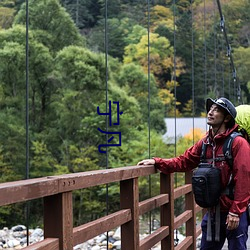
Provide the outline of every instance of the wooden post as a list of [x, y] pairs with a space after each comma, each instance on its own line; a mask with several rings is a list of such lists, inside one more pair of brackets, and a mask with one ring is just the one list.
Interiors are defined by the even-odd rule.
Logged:
[[44, 198], [44, 238], [59, 238], [59, 242], [60, 250], [73, 250], [73, 222], [72, 199], [72, 192], [64, 192], [66, 193], [55, 194], [57, 195], [49, 196]]
[[[186, 236], [191, 236], [193, 237], [193, 241], [192, 245], [187, 249], [190, 250], [196, 250], [196, 208], [195, 210], [196, 205], [193, 194], [193, 192], [192, 192], [185, 195], [185, 210], [192, 210], [192, 217], [186, 223]], [[191, 184], [191, 182], [192, 172], [186, 172], [185, 175], [185, 183], [187, 184]]]
[[173, 174], [166, 175], [162, 173], [160, 175], [160, 193], [163, 194], [169, 194], [169, 203], [166, 204], [162, 206], [160, 211], [161, 215], [161, 226], [168, 226], [169, 228], [169, 234], [166, 238], [161, 241], [161, 249], [164, 250], [173, 250], [174, 248], [174, 181]]
[[131, 212], [132, 220], [122, 225], [121, 226], [121, 249], [138, 250], [139, 250], [139, 197], [138, 178], [134, 178], [134, 179], [125, 180], [120, 182], [120, 201], [121, 209], [131, 209]]

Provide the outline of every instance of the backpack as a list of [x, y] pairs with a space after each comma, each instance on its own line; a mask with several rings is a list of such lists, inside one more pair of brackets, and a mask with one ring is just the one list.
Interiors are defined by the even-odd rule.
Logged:
[[[208, 163], [205, 158], [206, 152], [207, 144], [203, 143], [202, 147], [201, 160], [200, 164], [199, 164], [197, 169], [193, 173], [192, 180], [192, 184], [194, 196], [196, 203], [200, 206], [204, 208], [208, 208], [215, 207], [219, 203], [219, 199], [223, 191], [221, 187], [221, 169], [214, 167], [212, 163]], [[238, 132], [232, 132], [227, 138], [223, 146], [223, 151], [224, 157], [216, 158], [215, 161], [221, 161], [226, 160], [231, 170], [233, 166], [233, 159], [231, 151], [232, 145], [233, 140], [238, 136], [242, 136], [242, 134]], [[230, 182], [227, 187], [227, 195], [233, 200], [233, 189], [232, 182]]]
[[239, 126], [239, 130], [243, 135], [243, 136], [250, 144], [250, 139], [249, 141], [250, 135], [250, 105], [240, 105], [236, 107], [235, 106], [237, 113], [235, 120], [236, 122]]

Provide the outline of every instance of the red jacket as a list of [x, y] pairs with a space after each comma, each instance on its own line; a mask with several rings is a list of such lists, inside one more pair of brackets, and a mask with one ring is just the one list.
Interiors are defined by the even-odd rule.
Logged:
[[[230, 211], [231, 212], [240, 215], [246, 210], [248, 202], [250, 201], [250, 144], [245, 139], [238, 135], [234, 140], [232, 145], [233, 165], [233, 178], [235, 186], [234, 187], [234, 200], [230, 200], [224, 193], [220, 199], [221, 211], [226, 212]], [[197, 167], [200, 162], [200, 157], [202, 149], [202, 145], [203, 141], [210, 144], [207, 147], [206, 159], [213, 159], [213, 144], [214, 146], [215, 157], [223, 157], [223, 145], [226, 137], [231, 133], [238, 130], [238, 125], [235, 125], [232, 129], [228, 129], [225, 133], [216, 135], [213, 140], [210, 136], [210, 130], [203, 139], [199, 141], [178, 157], [169, 159], [154, 158], [156, 167], [163, 173], [184, 172], [189, 171]], [[227, 185], [230, 178], [231, 171], [226, 161], [215, 162], [215, 166], [221, 169], [221, 183], [223, 190]]]

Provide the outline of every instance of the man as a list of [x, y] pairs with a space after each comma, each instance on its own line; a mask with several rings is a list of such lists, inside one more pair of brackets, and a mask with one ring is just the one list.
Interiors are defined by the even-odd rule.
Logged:
[[216, 158], [223, 158], [223, 146], [226, 139], [231, 133], [238, 130], [238, 126], [235, 122], [236, 114], [236, 110], [234, 106], [228, 99], [222, 97], [216, 100], [207, 99], [206, 103], [207, 115], [207, 124], [210, 125], [210, 129], [204, 137], [178, 157], [167, 159], [157, 158], [142, 160], [137, 165], [153, 165], [162, 172], [166, 174], [177, 172], [184, 172], [189, 171], [197, 167], [200, 162], [200, 158], [202, 150], [202, 143], [207, 144], [206, 159], [211, 161], [216, 167], [221, 169], [221, 184], [224, 191], [230, 181], [230, 175], [233, 181], [234, 189], [233, 198], [230, 199], [226, 192], [221, 195], [220, 200], [220, 234], [219, 241], [215, 241], [215, 217], [214, 212], [210, 212], [212, 225], [212, 241], [207, 241], [207, 231], [208, 211], [202, 220], [202, 231], [201, 250], [217, 250], [222, 249], [226, 238], [228, 239], [228, 250], [242, 250], [247, 249], [246, 243], [248, 236], [248, 226], [247, 207], [250, 200], [250, 147], [248, 142], [240, 136], [235, 137], [232, 145], [233, 165], [233, 169], [231, 173], [230, 167], [225, 160], [215, 161]]

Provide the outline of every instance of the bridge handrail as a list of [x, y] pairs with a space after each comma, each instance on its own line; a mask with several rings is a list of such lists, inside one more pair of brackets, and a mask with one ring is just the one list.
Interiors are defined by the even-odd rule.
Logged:
[[[44, 240], [22, 249], [71, 250], [76, 245], [86, 241], [100, 234], [121, 226], [121, 241], [122, 249], [139, 250], [148, 249], [152, 247], [161, 240], [161, 250], [174, 249], [174, 230], [186, 223], [186, 238], [175, 249], [196, 249], [196, 239], [198, 234], [200, 234], [200, 228], [196, 226], [196, 213], [200, 211], [199, 207], [195, 205], [190, 182], [190, 173], [185, 174], [186, 184], [181, 187], [174, 189], [173, 174], [166, 175], [160, 173], [160, 194], [143, 201], [139, 202], [139, 187], [138, 178], [142, 176], [147, 176], [158, 173], [153, 166], [130, 166], [118, 168], [92, 171], [30, 179], [4, 183], [0, 184], [0, 206], [22, 202], [40, 198], [44, 199]], [[73, 212], [72, 191], [111, 183], [120, 182], [120, 210], [96, 220], [73, 228]], [[160, 206], [161, 220], [161, 224], [160, 228], [142, 240], [139, 239], [139, 216], [156, 208]], [[174, 218], [174, 200], [185, 194], [185, 212]]]
[[155, 167], [151, 166], [144, 166], [143, 168], [140, 166], [130, 166], [126, 167], [123, 167], [111, 169], [99, 170], [60, 175], [29, 179], [10, 182], [4, 183], [0, 183], [0, 206], [41, 198], [48, 196], [70, 191], [87, 188], [100, 185], [139, 177], [140, 176], [147, 176], [156, 173]]

